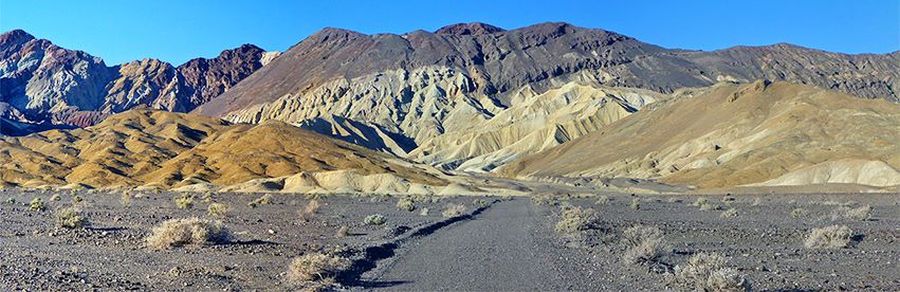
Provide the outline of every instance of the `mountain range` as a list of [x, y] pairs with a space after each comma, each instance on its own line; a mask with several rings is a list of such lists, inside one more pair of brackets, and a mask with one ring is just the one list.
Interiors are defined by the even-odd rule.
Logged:
[[[117, 185], [175, 188], [200, 184], [286, 190], [287, 176], [304, 174], [303, 182], [315, 173], [356, 169], [360, 174], [341, 174], [339, 181], [385, 172], [404, 181], [399, 189], [409, 192], [410, 184], [447, 185], [449, 180], [436, 169], [415, 173], [433, 166], [457, 174], [486, 173], [526, 179], [634, 177], [705, 188], [759, 185], [845, 183], [884, 187], [900, 184], [900, 132], [900, 104], [900, 51], [887, 54], [840, 54], [786, 44], [705, 51], [662, 48], [618, 33], [560, 23], [545, 23], [509, 30], [477, 22], [449, 25], [433, 32], [415, 31], [403, 34], [367, 34], [327, 27], [281, 53], [267, 52], [251, 44], [222, 52], [216, 59], [194, 59], [177, 67], [151, 58], [110, 67], [87, 53], [64, 49], [16, 29], [0, 37], [0, 134], [28, 137], [4, 137], [0, 157], [6, 157], [2, 180], [9, 185], [81, 184], [93, 187]], [[172, 147], [139, 147], [115, 141], [134, 134], [142, 144], [174, 143]], [[229, 148], [273, 152], [278, 158], [245, 157]], [[300, 143], [270, 148], [271, 139], [289, 141], [296, 136]], [[306, 140], [324, 141], [297, 153]], [[351, 161], [324, 160], [318, 156], [343, 157]], [[304, 161], [311, 152], [318, 164]], [[112, 153], [97, 158], [96, 149]], [[134, 122], [163, 119], [167, 123]], [[168, 114], [159, 111], [188, 112], [192, 114]]]

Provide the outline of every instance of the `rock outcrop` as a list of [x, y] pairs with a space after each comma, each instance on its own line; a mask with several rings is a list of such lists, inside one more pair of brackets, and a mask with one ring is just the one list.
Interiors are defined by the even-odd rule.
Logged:
[[19, 134], [30, 133], [27, 129], [64, 128], [68, 126], [86, 126], [94, 124], [111, 114], [121, 112], [140, 105], [171, 111], [187, 112], [221, 94], [277, 56], [252, 45], [246, 45], [222, 52], [218, 57], [210, 59], [198, 58], [176, 67], [156, 59], [146, 59], [109, 67], [100, 59], [84, 52], [61, 48], [44, 39], [37, 39], [22, 30], [14, 30], [0, 35], [0, 109], [4, 119], [21, 127], [0, 127], [0, 134]]

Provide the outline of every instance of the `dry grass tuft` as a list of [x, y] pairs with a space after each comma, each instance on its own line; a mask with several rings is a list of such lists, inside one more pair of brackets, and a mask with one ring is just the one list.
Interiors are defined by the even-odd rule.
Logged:
[[330, 282], [337, 274], [351, 266], [351, 260], [342, 257], [317, 253], [313, 253], [294, 258], [289, 267], [288, 274], [289, 280], [298, 283], [316, 281], [326, 281]]
[[627, 247], [622, 257], [625, 262], [631, 264], [637, 264], [648, 265], [657, 262], [659, 258], [663, 255], [665, 247], [665, 242], [662, 231], [659, 228], [650, 226], [636, 225], [625, 230], [623, 234], [623, 240]]
[[208, 206], [207, 210], [209, 216], [218, 218], [222, 218], [226, 217], [230, 210], [229, 206], [226, 205], [222, 203], [213, 203]]
[[194, 245], [217, 244], [226, 243], [232, 240], [232, 236], [230, 232], [221, 222], [217, 221], [202, 220], [198, 218], [189, 218], [185, 219], [172, 219], [165, 221], [160, 225], [153, 228], [151, 235], [146, 238], [147, 247], [158, 250], [166, 249], [188, 245]]
[[56, 221], [58, 226], [71, 229], [80, 228], [88, 226], [89, 224], [88, 220], [82, 215], [81, 210], [75, 207], [68, 207], [57, 210], [56, 215]]
[[675, 267], [673, 282], [677, 285], [689, 290], [698, 291], [750, 291], [751, 287], [749, 280], [735, 269], [726, 266], [726, 259], [719, 254], [709, 253], [698, 253], [689, 258], [688, 262], [683, 265], [679, 265]]
[[30, 201], [29, 205], [29, 209], [32, 211], [44, 211], [46, 210], [46, 206], [42, 199], [40, 198], [34, 198]]
[[630, 202], [629, 206], [631, 209], [638, 210], [640, 209], [640, 200], [639, 198], [635, 198]]
[[840, 220], [845, 218], [850, 220], [865, 221], [871, 218], [872, 207], [870, 205], [867, 205], [856, 208], [851, 208], [847, 206], [841, 206], [834, 210], [831, 215], [832, 220]]
[[402, 198], [397, 202], [396, 206], [398, 209], [410, 212], [414, 211], [416, 208], [416, 206], [412, 199], [408, 198]]
[[555, 227], [556, 232], [565, 235], [575, 234], [581, 231], [591, 229], [598, 220], [598, 215], [596, 211], [589, 208], [571, 207], [564, 209]]
[[368, 225], [382, 225], [387, 222], [386, 221], [385, 217], [382, 215], [378, 214], [374, 214], [368, 216], [364, 218], [364, 223]]
[[827, 248], [843, 248], [849, 246], [853, 232], [849, 227], [841, 225], [833, 225], [825, 227], [813, 229], [804, 242], [804, 246], [811, 249]]
[[442, 215], [443, 217], [448, 218], [454, 217], [462, 215], [465, 211], [466, 210], [466, 206], [461, 204], [450, 204], [443, 210]]
[[738, 210], [734, 208], [729, 208], [721, 213], [720, 216], [722, 218], [734, 218], [738, 216], [739, 214]]
[[192, 208], [194, 204], [193, 197], [192, 195], [184, 194], [173, 199], [177, 208], [182, 209], [188, 209]]

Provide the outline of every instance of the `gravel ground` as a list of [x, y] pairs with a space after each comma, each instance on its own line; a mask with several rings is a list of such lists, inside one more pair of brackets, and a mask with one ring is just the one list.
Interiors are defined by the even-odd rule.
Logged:
[[[318, 199], [323, 204], [310, 221], [302, 220], [298, 212], [308, 204], [309, 198], [302, 195], [271, 195], [272, 203], [252, 208], [247, 204], [263, 195], [259, 194], [215, 194], [211, 201], [230, 206], [229, 214], [222, 220], [236, 236], [236, 242], [229, 244], [156, 251], [145, 247], [144, 240], [154, 226], [167, 219], [196, 217], [207, 218], [207, 204], [198, 195], [191, 209], [176, 209], [173, 193], [136, 193], [128, 206], [121, 202], [121, 193], [77, 191], [29, 191], [8, 189], [0, 191], [0, 260], [0, 291], [19, 290], [188, 290], [285, 290], [284, 277], [291, 258], [309, 252], [356, 248], [390, 239], [412, 228], [444, 219], [440, 211], [447, 203], [456, 202], [471, 206], [473, 197], [443, 198], [436, 202], [417, 202], [418, 207], [413, 213], [396, 209], [397, 198], [378, 197], [329, 196]], [[59, 208], [77, 205], [92, 224], [89, 228], [71, 230], [55, 226], [55, 214]], [[383, 226], [366, 225], [362, 221], [370, 214], [382, 214], [387, 220]], [[46, 206], [46, 211], [31, 211], [28, 205], [33, 198], [41, 198]], [[336, 231], [342, 226], [349, 227], [350, 236], [339, 238]], [[423, 208], [431, 209], [425, 217], [420, 214]], [[84, 200], [78, 203], [73, 201], [76, 195]], [[54, 194], [59, 194], [59, 201], [51, 199]]]
[[[397, 198], [378, 196], [330, 196], [317, 199], [323, 205], [311, 219], [304, 221], [298, 213], [312, 198], [301, 195], [271, 195], [271, 203], [253, 208], [247, 205], [262, 194], [215, 194], [209, 200], [232, 207], [223, 221], [237, 237], [233, 243], [157, 251], [145, 248], [144, 239], [155, 225], [170, 218], [207, 217], [207, 203], [198, 194], [192, 209], [176, 209], [173, 193], [141, 193], [124, 205], [119, 192], [85, 191], [33, 191], [7, 189], [0, 191], [0, 290], [186, 290], [290, 290], [284, 279], [291, 258], [310, 252], [345, 250], [366, 262], [340, 278], [345, 288], [356, 290], [594, 290], [673, 290], [665, 274], [696, 252], [717, 252], [728, 258], [730, 265], [749, 277], [755, 290], [849, 290], [900, 291], [900, 208], [897, 194], [703, 196], [720, 210], [704, 210], [691, 205], [699, 196], [639, 196], [611, 195], [609, 204], [596, 204], [597, 197], [543, 200], [541, 205], [523, 197], [501, 200], [475, 211], [474, 198], [493, 202], [493, 198], [454, 197], [418, 199], [413, 213], [396, 208]], [[660, 227], [669, 246], [658, 265], [651, 267], [623, 263], [622, 230], [637, 224]], [[845, 225], [854, 230], [854, 241], [849, 248], [810, 250], [802, 245], [810, 229], [835, 224]], [[595, 228], [572, 235], [559, 235], [554, 230], [562, 204], [597, 209], [600, 218]], [[77, 205], [92, 222], [88, 229], [68, 229], [57, 227], [53, 218], [60, 208]], [[873, 207], [870, 220], [831, 217], [842, 206], [858, 207], [866, 205]], [[474, 214], [450, 219], [441, 217], [441, 210], [449, 203], [462, 203]], [[363, 219], [371, 214], [383, 214], [388, 222], [381, 226], [364, 225]], [[30, 211], [28, 204], [33, 198], [42, 198], [46, 211]], [[340, 238], [336, 233], [341, 226], [349, 226], [350, 236]], [[732, 218], [720, 217], [727, 208], [734, 208], [738, 215]], [[641, 203], [637, 211], [629, 206], [635, 197]], [[419, 214], [424, 207], [430, 210], [425, 216]], [[73, 202], [76, 195], [84, 201]]]

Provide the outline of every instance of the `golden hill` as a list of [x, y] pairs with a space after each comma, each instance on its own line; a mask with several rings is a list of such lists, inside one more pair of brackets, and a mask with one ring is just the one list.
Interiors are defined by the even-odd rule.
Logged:
[[446, 184], [443, 180], [400, 161], [391, 156], [327, 137], [280, 122], [273, 121], [254, 126], [230, 124], [222, 120], [198, 115], [184, 114], [139, 109], [112, 116], [96, 126], [84, 129], [47, 131], [23, 137], [6, 137], [0, 141], [0, 182], [7, 185], [33, 186], [78, 184], [91, 187], [117, 187], [154, 186], [165, 188], [202, 183], [209, 183], [222, 186], [246, 182], [250, 180], [286, 176], [298, 173], [352, 169], [364, 174], [388, 173], [410, 181], [431, 184]]
[[783, 82], [757, 81], [749, 85], [721, 84], [708, 88], [684, 92], [679, 96], [650, 106], [607, 127], [560, 146], [520, 159], [503, 167], [499, 172], [511, 176], [584, 176], [658, 178], [665, 182], [708, 188], [749, 185], [796, 185], [820, 183], [845, 183], [883, 186], [900, 185], [900, 110], [900, 106], [880, 100], [864, 100], [841, 93]]

